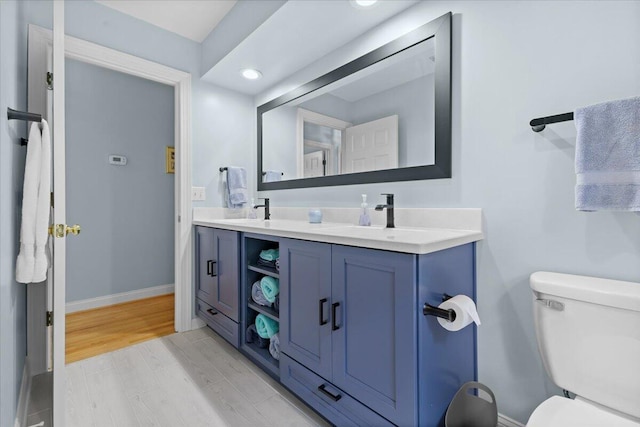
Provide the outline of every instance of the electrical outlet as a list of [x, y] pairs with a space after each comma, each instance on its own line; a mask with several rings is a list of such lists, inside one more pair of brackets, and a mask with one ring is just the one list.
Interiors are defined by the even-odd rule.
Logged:
[[206, 200], [205, 191], [205, 187], [192, 187], [192, 201], [202, 201]]

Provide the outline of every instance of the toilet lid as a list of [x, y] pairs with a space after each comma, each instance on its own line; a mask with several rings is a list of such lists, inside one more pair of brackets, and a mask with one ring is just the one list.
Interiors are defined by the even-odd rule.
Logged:
[[555, 427], [553, 426], [576, 427], [640, 427], [640, 422], [636, 422], [631, 420], [599, 408], [580, 399], [574, 400], [557, 396], [553, 396], [538, 406], [531, 416], [526, 426], [529, 427]]

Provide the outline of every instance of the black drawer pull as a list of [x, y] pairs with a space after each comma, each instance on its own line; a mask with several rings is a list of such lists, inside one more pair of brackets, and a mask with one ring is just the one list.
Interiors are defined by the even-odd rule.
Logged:
[[336, 319], [336, 310], [339, 305], [340, 307], [340, 303], [338, 302], [332, 304], [332, 331], [335, 331], [339, 329], [339, 326], [337, 326]]
[[212, 277], [216, 277], [217, 275], [217, 262], [212, 260], [208, 260], [207, 263], [207, 275]]
[[323, 312], [324, 304], [328, 301], [327, 297], [319, 300], [319, 325], [322, 326], [328, 323], [328, 320], [324, 320], [324, 310]]
[[335, 402], [339, 401], [340, 400], [342, 396], [340, 394], [336, 395], [333, 394], [326, 390], [326, 386], [327, 385], [323, 384], [319, 386], [318, 385], [318, 390], [324, 394], [328, 397]]
[[210, 309], [205, 310], [211, 315], [216, 315], [219, 313], [215, 311], [216, 310]]

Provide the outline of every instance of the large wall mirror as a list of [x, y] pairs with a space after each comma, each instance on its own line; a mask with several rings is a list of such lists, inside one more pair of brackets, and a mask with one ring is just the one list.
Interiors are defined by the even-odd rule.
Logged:
[[448, 13], [391, 42], [284, 95], [258, 107], [258, 190], [267, 190], [444, 178], [451, 178], [451, 14]]

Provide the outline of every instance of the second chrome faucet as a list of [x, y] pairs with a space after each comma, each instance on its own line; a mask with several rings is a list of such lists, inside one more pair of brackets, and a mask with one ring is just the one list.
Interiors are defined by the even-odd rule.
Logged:
[[376, 205], [375, 210], [377, 211], [381, 211], [386, 208], [387, 210], [387, 219], [386, 228], [395, 228], [394, 221], [394, 194], [388, 193], [380, 194], [386, 196], [386, 204], [382, 205]]

